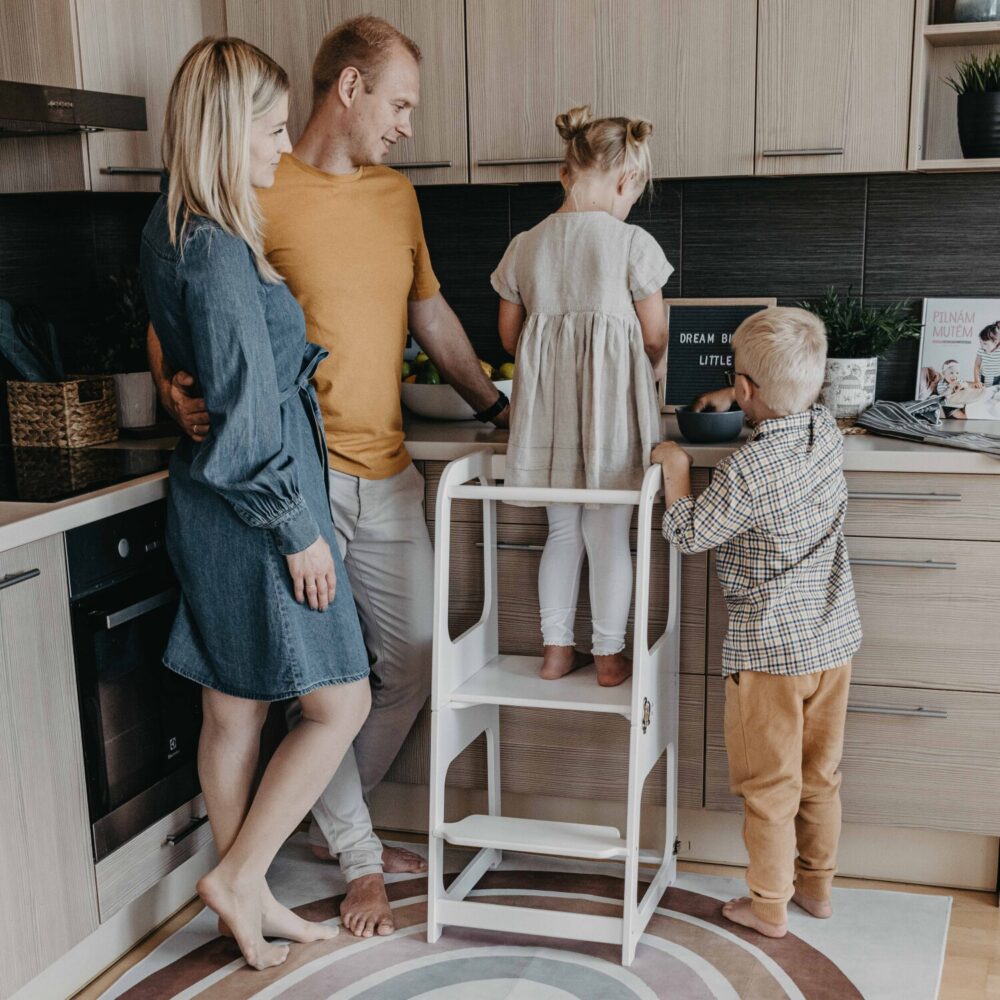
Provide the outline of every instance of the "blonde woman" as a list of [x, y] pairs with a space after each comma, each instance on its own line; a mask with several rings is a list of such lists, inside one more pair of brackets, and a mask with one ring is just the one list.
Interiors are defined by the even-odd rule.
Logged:
[[[337, 929], [302, 920], [273, 900], [264, 877], [276, 852], [323, 790], [367, 715], [370, 703], [369, 666], [352, 597], [337, 550], [326, 487], [326, 445], [310, 377], [326, 352], [306, 342], [303, 312], [262, 253], [260, 217], [254, 190], [270, 186], [280, 155], [289, 149], [286, 129], [288, 79], [281, 67], [253, 45], [230, 38], [200, 41], [184, 58], [169, 93], [164, 135], [165, 193], [154, 207], [143, 234], [141, 267], [152, 319], [169, 366], [192, 373], [211, 419], [202, 442], [183, 439], [171, 459], [167, 543], [183, 594], [164, 658], [167, 667], [203, 685], [203, 721], [198, 770], [221, 863], [198, 883], [198, 891], [236, 940], [248, 964], [260, 970], [284, 962], [289, 947], [268, 942], [266, 936], [306, 942], [333, 936]], [[260, 732], [270, 701], [299, 698], [303, 719], [280, 744], [251, 800]]]
[[[661, 288], [673, 271], [654, 237], [624, 220], [651, 178], [647, 141], [653, 127], [646, 121], [621, 117], [593, 119], [585, 106], [559, 116], [555, 124], [567, 147], [560, 174], [566, 197], [561, 208], [532, 229], [514, 237], [491, 280], [500, 297], [499, 330], [503, 346], [517, 358], [507, 459], [506, 484], [533, 487], [638, 489], [649, 458], [649, 445], [660, 437], [654, 374], [665, 355], [666, 330]], [[573, 627], [583, 555], [588, 554], [593, 625], [593, 653], [600, 685], [619, 685], [631, 675], [631, 664], [622, 652], [633, 582], [629, 542], [630, 506], [548, 506], [549, 535], [540, 562], [539, 587], [544, 653], [541, 677], [556, 680], [588, 660], [575, 654]]]

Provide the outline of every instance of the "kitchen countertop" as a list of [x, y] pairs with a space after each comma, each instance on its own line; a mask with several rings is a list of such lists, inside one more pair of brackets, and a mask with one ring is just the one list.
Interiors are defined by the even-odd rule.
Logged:
[[[165, 497], [167, 472], [160, 472], [56, 503], [0, 503], [0, 551], [7, 550]], [[844, 437], [844, 470], [893, 473], [1000, 474], [1000, 460], [978, 453], [919, 444], [871, 435], [849, 435]], [[477, 448], [486, 447], [500, 455], [506, 452], [507, 432], [475, 422], [445, 422], [406, 417], [407, 450], [417, 461], [449, 461]], [[712, 467], [735, 448], [735, 444], [713, 445], [689, 445], [680, 438], [674, 417], [664, 417], [664, 436], [681, 442], [692, 455], [696, 467]], [[122, 440], [106, 447], [128, 447], [171, 448], [175, 439], [159, 439], [144, 441]], [[1000, 422], [976, 421], [975, 429], [1000, 435]], [[963, 429], [964, 422], [948, 421], [949, 427]]]

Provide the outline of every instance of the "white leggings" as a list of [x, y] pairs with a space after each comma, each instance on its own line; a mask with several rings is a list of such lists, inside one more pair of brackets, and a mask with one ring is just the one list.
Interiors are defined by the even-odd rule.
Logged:
[[541, 558], [539, 570], [539, 593], [543, 641], [545, 645], [574, 646], [574, 625], [583, 557], [586, 551], [589, 565], [589, 589], [593, 623], [592, 652], [595, 656], [619, 653], [624, 648], [626, 627], [631, 603], [632, 577], [629, 531], [633, 508], [627, 505], [606, 505], [593, 509], [561, 504], [547, 507], [549, 533]]

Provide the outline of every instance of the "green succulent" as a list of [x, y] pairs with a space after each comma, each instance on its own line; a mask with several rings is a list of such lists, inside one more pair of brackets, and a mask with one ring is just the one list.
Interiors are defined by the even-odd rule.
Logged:
[[828, 356], [838, 358], [881, 357], [890, 347], [900, 341], [919, 339], [921, 331], [921, 322], [912, 312], [908, 300], [890, 304], [866, 305], [849, 291], [842, 296], [831, 285], [820, 298], [798, 304], [816, 315], [825, 323], [828, 340]]

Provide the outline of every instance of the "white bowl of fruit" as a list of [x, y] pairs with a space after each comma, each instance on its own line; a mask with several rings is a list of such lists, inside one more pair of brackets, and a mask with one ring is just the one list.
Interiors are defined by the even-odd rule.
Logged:
[[[402, 368], [401, 397], [403, 404], [416, 415], [433, 419], [455, 421], [474, 420], [474, 410], [451, 386], [444, 383], [438, 370], [426, 354], [420, 353], [411, 361], [404, 361]], [[485, 374], [492, 379], [497, 388], [509, 397], [511, 393], [514, 368], [513, 363], [506, 363], [495, 368], [487, 362], [480, 360], [480, 364]]]

